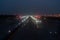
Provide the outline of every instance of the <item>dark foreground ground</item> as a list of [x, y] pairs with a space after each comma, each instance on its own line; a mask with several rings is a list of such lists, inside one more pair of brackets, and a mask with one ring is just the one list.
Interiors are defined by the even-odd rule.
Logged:
[[[36, 26], [33, 22], [32, 19], [28, 18], [30, 19], [28, 20], [24, 23], [21, 24], [16, 27], [17, 24], [21, 22], [20, 21], [16, 19], [16, 16], [10, 15], [6, 15], [4, 16], [0, 16], [0, 40], [60, 40], [60, 17], [43, 17], [42, 19], [42, 23], [38, 26], [43, 28], [36, 28]], [[10, 29], [12, 32], [9, 32]], [[44, 19], [45, 18], [47, 19]], [[28, 22], [27, 23], [27, 21], [28, 21]]]

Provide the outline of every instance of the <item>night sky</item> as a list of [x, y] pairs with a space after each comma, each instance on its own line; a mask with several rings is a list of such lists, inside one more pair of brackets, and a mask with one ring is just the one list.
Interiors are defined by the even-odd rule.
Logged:
[[31, 14], [38, 13], [42, 14], [43, 12], [43, 14], [48, 13], [46, 14], [50, 14], [54, 13], [52, 14], [60, 13], [60, 0], [0, 0], [0, 14], [23, 14], [21, 13], [26, 14]]

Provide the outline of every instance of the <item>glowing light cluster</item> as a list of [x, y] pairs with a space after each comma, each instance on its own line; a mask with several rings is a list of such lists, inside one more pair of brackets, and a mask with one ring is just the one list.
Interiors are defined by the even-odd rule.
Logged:
[[25, 16], [23, 16], [19, 18], [21, 18], [22, 19], [27, 17]]
[[30, 16], [25, 16], [25, 17], [22, 21], [22, 22], [26, 21], [29, 17]]
[[37, 24], [38, 22], [41, 23], [43, 21], [39, 20], [41, 21], [36, 21]]
[[32, 19], [36, 21], [37, 19], [32, 16], [30, 16]]
[[35, 20], [36, 23], [40, 22], [41, 24], [42, 21], [37, 19], [32, 16], [29, 16], [34, 20]]

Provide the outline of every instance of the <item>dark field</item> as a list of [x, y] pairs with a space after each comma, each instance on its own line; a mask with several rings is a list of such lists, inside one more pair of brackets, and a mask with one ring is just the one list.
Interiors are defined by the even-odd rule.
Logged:
[[[36, 23], [35, 25], [31, 18], [29, 18], [23, 23], [22, 23], [19, 25], [17, 24], [21, 22], [21, 20], [18, 20], [16, 17], [16, 15], [0, 15], [0, 40], [60, 40], [60, 17], [46, 17], [42, 16], [41, 21], [42, 19], [42, 23], [39, 23], [38, 27], [39, 25], [39, 28], [37, 28]], [[12, 32], [9, 31], [10, 29], [11, 31]], [[44, 19], [45, 18], [47, 19]]]

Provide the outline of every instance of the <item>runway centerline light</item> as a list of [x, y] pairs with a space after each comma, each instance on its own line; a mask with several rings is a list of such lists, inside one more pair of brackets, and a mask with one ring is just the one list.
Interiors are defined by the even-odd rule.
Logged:
[[41, 23], [42, 21], [41, 20], [37, 20], [36, 23]]
[[10, 33], [11, 31], [12, 30], [7, 31]]

